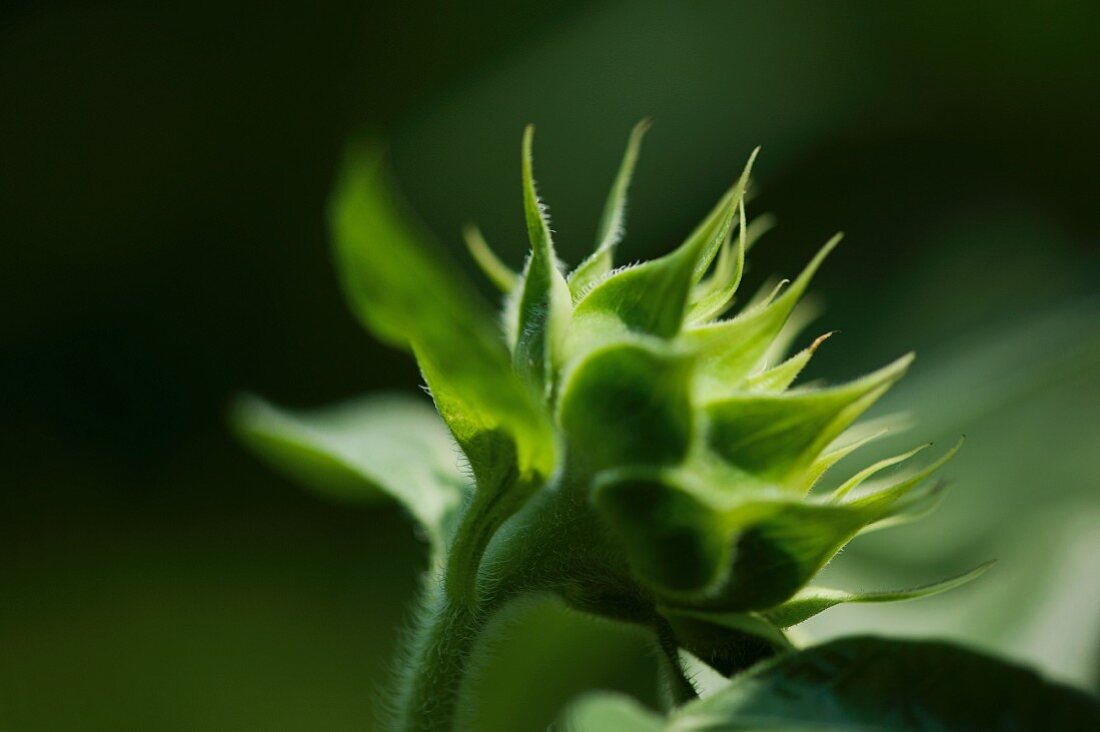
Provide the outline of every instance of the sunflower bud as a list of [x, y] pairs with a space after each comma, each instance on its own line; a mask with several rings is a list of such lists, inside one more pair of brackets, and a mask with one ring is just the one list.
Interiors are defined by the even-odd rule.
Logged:
[[[698, 637], [701, 623], [755, 636], [777, 646], [785, 628], [839, 602], [904, 599], [953, 587], [961, 578], [911, 591], [864, 595], [806, 588], [816, 575], [854, 536], [916, 511], [934, 501], [940, 489], [924, 480], [952, 456], [954, 449], [918, 472], [862, 490], [859, 485], [877, 472], [911, 457], [916, 451], [870, 466], [827, 495], [811, 490], [824, 471], [851, 450], [853, 424], [909, 368], [913, 355], [906, 355], [868, 375], [837, 386], [791, 387], [823, 339], [775, 366], [768, 362], [817, 269], [840, 241], [839, 235], [828, 241], [797, 278], [728, 315], [742, 278], [745, 253], [762, 230], [746, 221], [745, 202], [755, 151], [739, 178], [677, 249], [657, 259], [614, 269], [612, 255], [622, 235], [626, 195], [645, 124], [635, 129], [605, 212], [593, 255], [572, 272], [559, 271], [545, 212], [534, 191], [530, 127], [524, 139], [523, 184], [532, 252], [522, 273], [502, 275], [495, 256], [488, 273], [496, 282], [515, 282], [508, 314], [515, 367], [538, 386], [544, 411], [552, 417], [564, 481], [586, 493], [588, 507], [629, 568], [630, 577], [684, 636]], [[579, 575], [611, 571], [615, 561], [575, 548]], [[475, 254], [489, 251], [481, 240]]]
[[[745, 204], [755, 155], [701, 223], [670, 254], [615, 269], [614, 254], [623, 237], [627, 194], [647, 122], [635, 127], [605, 208], [592, 254], [570, 272], [557, 257], [545, 208], [536, 191], [530, 127], [522, 144], [522, 200], [532, 250], [520, 272], [511, 271], [474, 227], [465, 230], [472, 257], [505, 294], [501, 329], [478, 294], [433, 252], [390, 193], [377, 154], [354, 155], [332, 206], [336, 253], [349, 299], [363, 323], [382, 339], [415, 354], [435, 405], [467, 464], [433, 471], [386, 467], [390, 450], [374, 449], [372, 461], [360, 461], [348, 419], [291, 417], [267, 407], [242, 412], [242, 428], [254, 443], [302, 476], [339, 475], [345, 486], [358, 474], [371, 489], [404, 503], [431, 538], [450, 602], [474, 609], [511, 591], [554, 592], [584, 611], [646, 623], [724, 671], [786, 645], [785, 629], [839, 603], [903, 600], [950, 589], [985, 569], [916, 589], [862, 594], [809, 586], [817, 574], [855, 536], [920, 514], [936, 503], [942, 486], [926, 480], [954, 454], [954, 448], [921, 469], [884, 479], [875, 475], [913, 457], [919, 449], [870, 465], [828, 493], [814, 488], [822, 474], [871, 438], [855, 421], [905, 373], [913, 358], [908, 354], [863, 377], [838, 385], [792, 386], [827, 334], [783, 361], [810, 280], [841, 239], [831, 238], [795, 279], [764, 290], [735, 310], [747, 252], [771, 225], [766, 217], [750, 223]], [[405, 438], [397, 422], [371, 421], [370, 445], [384, 439], [403, 444], [439, 430], [418, 427], [426, 417], [418, 410]]]

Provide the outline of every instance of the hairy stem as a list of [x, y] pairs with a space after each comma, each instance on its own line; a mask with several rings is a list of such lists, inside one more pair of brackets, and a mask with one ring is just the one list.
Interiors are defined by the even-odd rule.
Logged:
[[501, 489], [493, 491], [479, 490], [467, 508], [448, 554], [445, 578], [445, 593], [456, 603], [476, 607], [479, 602], [477, 594], [477, 583], [483, 555], [491, 540], [503, 523], [521, 508], [528, 495], [519, 485], [510, 485], [511, 490]]
[[[575, 608], [635, 622], [648, 622], [652, 602], [635, 596], [624, 586], [618, 573], [595, 580], [576, 568], [585, 566], [575, 547], [584, 545], [590, 553], [607, 554], [606, 540], [587, 508], [587, 497], [565, 484], [544, 486], [530, 501], [509, 505], [486, 496], [470, 504], [443, 566], [425, 592], [416, 629], [404, 659], [395, 730], [454, 730], [458, 716], [461, 687], [470, 668], [477, 665], [473, 654], [486, 625], [501, 607], [521, 595], [550, 591], [564, 597]], [[677, 660], [673, 676], [676, 700], [696, 695]], [[663, 649], [671, 642], [675, 659], [675, 642], [666, 623], [667, 637], [658, 636]]]
[[397, 717], [393, 721], [393, 729], [402, 731], [427, 730], [443, 732], [454, 729], [460, 689], [471, 654], [487, 616], [480, 608], [463, 603], [452, 602], [436, 582], [425, 594], [416, 629], [406, 654], [398, 697]]
[[445, 559], [424, 593], [417, 617], [417, 625], [404, 658], [398, 700], [398, 715], [394, 722], [394, 729], [403, 731], [422, 730], [454, 730], [462, 683], [471, 665], [472, 654], [484, 627], [501, 604], [520, 591], [518, 586], [500, 587], [498, 576], [485, 594], [479, 593], [478, 582], [484, 552], [501, 525], [522, 506], [526, 494], [518, 490], [480, 491], [468, 507]]

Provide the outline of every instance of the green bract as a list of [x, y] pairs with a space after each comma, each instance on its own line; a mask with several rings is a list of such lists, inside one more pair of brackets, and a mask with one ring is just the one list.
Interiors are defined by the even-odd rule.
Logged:
[[381, 340], [413, 352], [439, 416], [413, 398], [373, 400], [341, 411], [295, 416], [251, 398], [237, 413], [239, 429], [264, 456], [314, 485], [345, 495], [387, 495], [403, 504], [433, 544], [435, 566], [445, 582], [430, 584], [398, 699], [397, 727], [449, 728], [457, 720], [460, 679], [488, 617], [504, 603], [527, 592], [555, 593], [576, 609], [649, 627], [667, 658], [674, 695], [681, 700], [695, 695], [677, 656], [682, 647], [727, 675], [792, 647], [786, 629], [839, 603], [905, 600], [956, 587], [986, 568], [918, 589], [857, 593], [813, 586], [814, 577], [855, 536], [922, 513], [935, 503], [942, 486], [928, 480], [957, 447], [908, 472], [878, 473], [913, 458], [919, 449], [862, 469], [829, 492], [814, 489], [823, 472], [875, 436], [854, 423], [909, 368], [911, 354], [844, 384], [792, 387], [825, 335], [784, 361], [780, 354], [794, 336], [800, 298], [840, 237], [831, 238], [795, 279], [735, 306], [747, 251], [771, 222], [747, 223], [745, 203], [755, 151], [736, 182], [678, 247], [658, 259], [615, 269], [612, 256], [623, 237], [626, 197], [646, 122], [635, 128], [602, 217], [593, 254], [570, 272], [558, 258], [533, 176], [531, 127], [522, 138], [522, 197], [531, 251], [521, 272], [513, 272], [498, 259], [475, 227], [465, 231], [469, 249], [492, 283], [505, 293], [502, 317], [495, 313], [409, 218], [391, 191], [380, 156], [371, 150], [353, 150], [330, 208], [336, 255], [348, 299], [362, 323]]

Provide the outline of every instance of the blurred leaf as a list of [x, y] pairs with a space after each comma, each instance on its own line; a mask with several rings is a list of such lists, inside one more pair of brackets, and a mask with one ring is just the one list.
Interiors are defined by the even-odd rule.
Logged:
[[489, 364], [501, 360], [495, 353], [492, 314], [485, 303], [445, 260], [446, 255], [430, 238], [398, 199], [379, 150], [368, 146], [355, 146], [349, 149], [342, 174], [330, 203], [329, 214], [339, 272], [355, 315], [381, 340], [392, 345], [435, 351], [447, 344], [458, 349], [461, 362], [476, 360]]
[[467, 246], [467, 250], [489, 280], [503, 292], [508, 293], [514, 289], [519, 278], [517, 274], [501, 261], [485, 240], [479, 228], [471, 224], [463, 228], [463, 237]]
[[659, 732], [665, 728], [661, 717], [648, 710], [630, 697], [620, 694], [601, 692], [587, 695], [572, 703], [566, 710], [560, 722], [553, 729], [562, 732]]
[[666, 729], [678, 732], [707, 731], [821, 729], [844, 730], [882, 729], [924, 731], [995, 729], [1100, 729], [1100, 704], [1081, 692], [1046, 681], [1032, 671], [944, 643], [932, 641], [914, 642], [855, 636], [780, 657], [735, 678], [729, 686], [704, 699], [686, 705], [673, 714]]
[[[922, 365], [883, 400], [884, 408], [908, 408], [928, 438], [967, 433], [968, 446], [952, 464], [951, 478], [955, 486], [936, 518], [881, 535], [861, 537], [847, 548], [844, 561], [829, 566], [827, 582], [835, 587], [920, 581], [930, 570], [948, 574], [984, 558], [998, 557], [998, 570], [972, 589], [938, 602], [888, 608], [865, 604], [814, 617], [799, 628], [801, 634], [819, 641], [858, 632], [885, 632], [912, 637], [941, 636], [1018, 659], [1087, 689], [1097, 689], [1100, 640], [1100, 586], [1092, 579], [1100, 538], [1100, 509], [1095, 488], [1100, 478], [1095, 449], [1100, 440], [1100, 383], [1093, 377], [1100, 365], [1100, 320], [1095, 300], [1085, 300], [966, 335], [922, 359]], [[885, 455], [899, 447], [892, 439], [874, 456]]]
[[369, 396], [333, 407], [301, 413], [280, 409], [257, 397], [242, 397], [233, 408], [233, 424], [242, 439], [269, 463], [317, 491], [345, 500], [370, 501], [386, 498], [399, 502], [417, 521], [435, 546], [439, 548], [450, 532], [457, 511], [470, 487], [458, 466], [456, 447], [438, 415], [423, 400], [397, 395]]
[[[414, 350], [439, 411], [467, 455], [480, 485], [483, 475], [496, 475], [512, 467], [499, 464], [502, 456], [514, 461], [519, 473], [549, 475], [553, 464], [553, 441], [549, 422], [512, 370], [510, 357], [499, 335], [494, 317], [484, 302], [402, 210], [394, 196], [377, 151], [353, 148], [329, 208], [336, 255], [345, 290], [355, 313], [382, 341]], [[501, 449], [500, 439], [514, 443], [511, 449]], [[486, 441], [486, 434], [498, 436]]]

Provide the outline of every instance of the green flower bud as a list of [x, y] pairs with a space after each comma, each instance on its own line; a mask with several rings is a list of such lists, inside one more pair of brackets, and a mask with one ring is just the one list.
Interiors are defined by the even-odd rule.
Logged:
[[[589, 555], [576, 543], [568, 555], [579, 566], [560, 570], [564, 574], [614, 574], [622, 564], [607, 552], [608, 544], [625, 559], [632, 580], [653, 598], [654, 605], [685, 629], [689, 612], [698, 641], [698, 624], [713, 613], [716, 625], [775, 641], [791, 618], [802, 619], [835, 603], [836, 590], [800, 596], [814, 576], [857, 534], [900, 517], [933, 499], [938, 490], [923, 483], [954, 451], [914, 475], [861, 493], [856, 489], [869, 475], [912, 456], [912, 452], [860, 472], [829, 497], [809, 490], [852, 438], [846, 431], [907, 370], [913, 356], [904, 356], [876, 372], [840, 386], [790, 387], [824, 337], [809, 348], [770, 368], [768, 360], [818, 267], [841, 239], [834, 236], [792, 283], [726, 317], [740, 284], [746, 248], [760, 235], [746, 221], [745, 198], [755, 151], [741, 176], [698, 227], [672, 252], [655, 260], [613, 269], [612, 253], [622, 236], [625, 199], [645, 123], [633, 133], [592, 256], [569, 274], [559, 272], [544, 211], [534, 192], [530, 127], [524, 139], [523, 182], [532, 253], [523, 272], [515, 276], [510, 347], [517, 370], [536, 387], [557, 434], [557, 461], [564, 483], [583, 493], [611, 542], [595, 542]], [[513, 280], [481, 241], [473, 251], [496, 282]], [[905, 599], [915, 594], [903, 591], [875, 597]], [[947, 588], [937, 584], [916, 594]]]
[[[490, 280], [505, 293], [502, 329], [475, 291], [434, 253], [389, 191], [377, 153], [354, 154], [331, 208], [336, 252], [348, 296], [361, 321], [380, 338], [415, 354], [433, 401], [468, 465], [438, 471], [386, 469], [386, 449], [369, 465], [354, 460], [355, 437], [343, 422], [282, 415], [267, 406], [242, 412], [242, 430], [267, 455], [281, 448], [280, 465], [310, 459], [296, 471], [300, 476], [339, 475], [345, 486], [358, 474], [373, 492], [402, 500], [431, 538], [449, 602], [474, 619], [485, 604], [518, 591], [551, 591], [582, 610], [649, 624], [723, 671], [786, 646], [785, 629], [839, 603], [910, 599], [953, 587], [982, 571], [921, 588], [863, 595], [809, 586], [819, 571], [855, 536], [922, 513], [936, 502], [942, 486], [926, 481], [955, 451], [908, 475], [864, 485], [875, 473], [914, 457], [915, 450], [861, 470], [829, 495], [811, 489], [826, 470], [873, 437], [855, 421], [905, 373], [913, 358], [909, 354], [864, 377], [840, 385], [791, 386], [826, 336], [783, 361], [810, 280], [841, 238], [830, 239], [794, 281], [768, 288], [732, 313], [749, 249], [772, 224], [767, 217], [749, 222], [745, 203], [755, 151], [738, 179], [680, 245], [661, 258], [615, 269], [614, 254], [623, 237], [627, 193], [647, 122], [636, 126], [604, 211], [593, 253], [569, 273], [557, 258], [545, 209], [536, 192], [532, 159], [533, 129], [527, 128], [522, 145], [523, 205], [532, 250], [521, 272], [513, 272], [493, 252], [475, 227], [466, 228], [467, 246]], [[373, 421], [371, 439], [377, 441], [381, 422]]]

